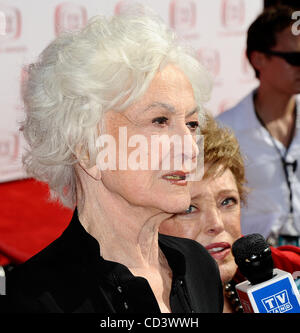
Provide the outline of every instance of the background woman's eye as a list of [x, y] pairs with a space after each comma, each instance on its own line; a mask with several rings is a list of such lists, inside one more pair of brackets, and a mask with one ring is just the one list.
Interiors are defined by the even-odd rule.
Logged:
[[196, 211], [196, 207], [192, 205], [190, 205], [189, 208], [184, 211], [184, 214], [190, 214]]
[[199, 122], [197, 121], [191, 121], [185, 124], [189, 127], [189, 128], [191, 131], [195, 131], [199, 126]]
[[153, 119], [152, 122], [153, 123], [161, 126], [162, 125], [166, 125], [168, 121], [168, 118], [167, 118], [163, 116], [162, 117], [158, 117]]
[[237, 200], [233, 197], [229, 197], [222, 201], [221, 205], [224, 206], [231, 206], [235, 204], [237, 204]]

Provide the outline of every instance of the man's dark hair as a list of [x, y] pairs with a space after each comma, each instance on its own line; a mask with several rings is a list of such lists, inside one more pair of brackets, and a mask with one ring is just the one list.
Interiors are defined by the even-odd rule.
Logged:
[[264, 8], [275, 6], [277, 6], [282, 5], [291, 7], [295, 10], [300, 10], [300, 5], [299, 0], [264, 0]]
[[[266, 8], [256, 19], [250, 26], [248, 30], [247, 41], [247, 48], [246, 52], [249, 62], [251, 63], [250, 57], [252, 52], [255, 51], [265, 52], [269, 50], [276, 45], [277, 41], [277, 34], [281, 32], [285, 29], [290, 26], [295, 22], [292, 18], [292, 13], [296, 10], [292, 8], [287, 6], [275, 6]], [[259, 73], [254, 67], [256, 77], [259, 77]]]

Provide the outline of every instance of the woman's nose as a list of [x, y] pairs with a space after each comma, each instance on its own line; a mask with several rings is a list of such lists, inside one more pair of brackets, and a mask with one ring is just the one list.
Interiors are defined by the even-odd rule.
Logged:
[[221, 214], [220, 214], [216, 208], [209, 208], [209, 206], [205, 215], [205, 227], [204, 231], [206, 234], [213, 235], [217, 235], [224, 231], [224, 225]]
[[178, 143], [177, 147], [174, 147], [174, 164], [176, 161], [182, 165], [186, 171], [191, 171], [195, 170], [198, 166], [200, 160], [203, 160], [198, 158], [200, 157], [200, 152], [204, 150], [201, 147], [201, 140], [198, 140], [200, 136], [192, 135], [188, 129], [183, 129], [180, 135], [180, 145]]
[[185, 135], [183, 140], [184, 144], [184, 153], [187, 159], [195, 160], [197, 157], [199, 155], [202, 141], [200, 135], [191, 135], [190, 133]]

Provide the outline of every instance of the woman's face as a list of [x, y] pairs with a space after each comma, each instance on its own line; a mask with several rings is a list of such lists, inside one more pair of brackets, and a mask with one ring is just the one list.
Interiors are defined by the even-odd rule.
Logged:
[[[116, 141], [116, 170], [105, 170], [100, 173], [103, 183], [109, 191], [121, 196], [132, 205], [155, 208], [171, 213], [176, 213], [188, 208], [190, 203], [190, 191], [188, 187], [188, 183], [185, 179], [188, 171], [185, 167], [175, 168], [174, 160], [183, 159], [182, 153], [175, 153], [171, 143], [171, 149], [164, 150], [161, 145], [156, 145], [155, 138], [163, 136], [170, 138], [175, 135], [182, 137], [187, 136], [193, 139], [198, 127], [198, 109], [194, 97], [192, 86], [182, 71], [172, 65], [168, 65], [161, 71], [157, 73], [143, 97], [122, 112], [110, 111], [106, 114], [105, 123], [106, 133], [111, 135]], [[188, 158], [194, 159], [197, 154], [197, 147], [192, 139], [193, 143]], [[166, 164], [162, 165], [168, 158], [170, 162], [170, 167]], [[123, 134], [120, 136], [120, 129]]]
[[240, 198], [235, 179], [231, 171], [227, 168], [221, 176], [210, 177], [197, 182], [192, 182], [191, 187], [192, 197], [191, 204], [188, 210], [180, 214], [176, 214], [171, 218], [164, 221], [161, 225], [159, 232], [179, 237], [190, 238], [197, 241], [205, 247], [217, 262], [219, 267], [222, 281], [227, 283], [233, 276], [237, 267], [234, 261], [234, 258], [231, 252], [231, 247], [234, 241], [241, 237], [240, 224]]

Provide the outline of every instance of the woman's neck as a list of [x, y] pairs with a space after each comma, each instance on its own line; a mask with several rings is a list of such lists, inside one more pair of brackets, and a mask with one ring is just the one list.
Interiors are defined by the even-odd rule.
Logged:
[[101, 256], [107, 260], [119, 262], [132, 269], [140, 269], [152, 266], [159, 267], [161, 255], [158, 245], [158, 230], [160, 223], [171, 215], [155, 209], [143, 207], [139, 207], [132, 205], [120, 196], [107, 190], [100, 180], [94, 187], [90, 184], [83, 189], [84, 193], [84, 200], [78, 200], [78, 211], [79, 219], [86, 230], [99, 242], [101, 251]]
[[[79, 219], [86, 231], [94, 237], [99, 242], [100, 246], [101, 256], [106, 260], [118, 262], [126, 266], [134, 276], [142, 276], [147, 280], [155, 296], [161, 311], [162, 312], [171, 312], [169, 298], [172, 282], [172, 272], [164, 255], [158, 245], [158, 230], [161, 222], [170, 217], [171, 215], [156, 209], [133, 206], [120, 196], [107, 190], [100, 180], [99, 183], [89, 184], [82, 185], [77, 206]], [[84, 192], [84, 201], [82, 195]]]

